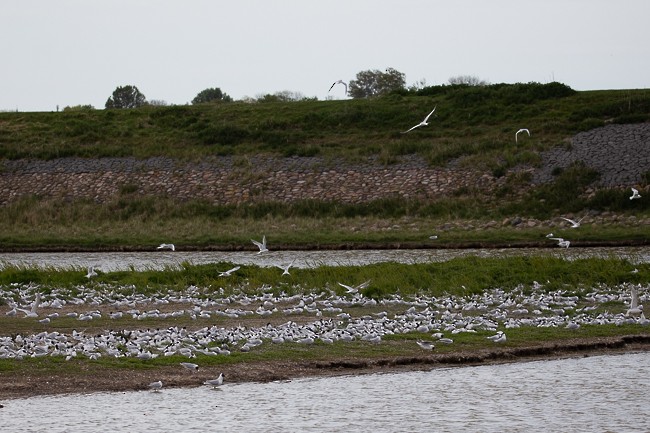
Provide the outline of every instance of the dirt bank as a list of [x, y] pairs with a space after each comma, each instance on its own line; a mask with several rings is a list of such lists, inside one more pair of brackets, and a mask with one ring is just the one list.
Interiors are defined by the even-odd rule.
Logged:
[[0, 372], [0, 403], [6, 399], [70, 393], [82, 393], [106, 391], [121, 392], [147, 389], [148, 384], [161, 379], [165, 387], [185, 387], [200, 386], [205, 380], [213, 378], [220, 372], [224, 373], [227, 383], [280, 381], [308, 377], [422, 370], [458, 366], [468, 366], [550, 359], [650, 351], [650, 335], [635, 335], [631, 336], [583, 339], [510, 347], [491, 348], [478, 351], [459, 351], [440, 354], [434, 352], [417, 356], [364, 359], [348, 358], [330, 361], [282, 362], [250, 362], [222, 365], [218, 371], [212, 368], [194, 373], [176, 366], [156, 367], [136, 370], [107, 368], [90, 362], [79, 363], [80, 368], [73, 373], [60, 373], [56, 371], [34, 371], [18, 376], [9, 372]]

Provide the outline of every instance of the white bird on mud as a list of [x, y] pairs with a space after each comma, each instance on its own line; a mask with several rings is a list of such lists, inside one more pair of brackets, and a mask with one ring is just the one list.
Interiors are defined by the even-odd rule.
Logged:
[[570, 241], [566, 240], [562, 238], [550, 238], [550, 239], [558, 241], [558, 246], [565, 248], [568, 248], [570, 245]]
[[220, 271], [219, 276], [222, 277], [227, 277], [232, 275], [232, 273], [233, 273], [240, 269], [240, 266], [236, 266], [226, 271]]
[[519, 133], [524, 132], [526, 132], [530, 138], [531, 135], [529, 130], [525, 128], [522, 128], [518, 130], [515, 135], [516, 141], [517, 143], [518, 141], [518, 137]]
[[251, 239], [251, 240], [259, 249], [258, 255], [264, 252], [268, 252], [269, 251], [267, 247], [265, 234], [262, 240], [262, 242], [259, 242], [255, 240]]
[[336, 84], [341, 84], [345, 86], [345, 93], [347, 96], [348, 92], [348, 87], [347, 83], [346, 83], [342, 80], [338, 80], [333, 83], [328, 91], [328, 93], [331, 91]]
[[430, 341], [417, 340], [416, 342], [420, 348], [427, 350], [433, 350], [435, 347], [434, 343]]
[[186, 362], [181, 362], [180, 365], [184, 367], [186, 369], [196, 372], [198, 371], [199, 367], [197, 364]]
[[343, 284], [343, 283], [338, 282], [339, 285], [343, 287], [347, 290], [347, 293], [351, 293], [355, 294], [359, 292], [359, 290], [365, 289], [369, 284], [371, 280], [368, 280], [355, 287]]
[[205, 385], [209, 385], [214, 387], [215, 388], [222, 385], [224, 381], [224, 377], [223, 373], [219, 373], [221, 374], [215, 379], [206, 380], [204, 383]]
[[18, 311], [22, 311], [25, 315], [24, 318], [34, 318], [38, 317], [37, 309], [39, 306], [41, 301], [41, 297], [40, 293], [37, 293], [34, 302], [33, 302], [30, 310], [19, 308], [14, 308]]
[[276, 265], [276, 267], [282, 270], [283, 270], [282, 276], [283, 275], [290, 275], [289, 271], [290, 267], [292, 267], [295, 261], [295, 258], [292, 262], [285, 266], [280, 265]]
[[636, 188], [631, 188], [632, 192], [632, 196], [629, 197], [630, 200], [636, 199], [640, 199], [641, 197], [641, 196]]
[[156, 392], [162, 389], [163, 385], [162, 381], [158, 380], [160, 381], [153, 382], [149, 384], [149, 388]]
[[643, 312], [643, 305], [639, 305], [638, 292], [637, 288], [632, 286], [631, 291], [631, 297], [630, 306], [626, 313], [626, 316], [640, 316]]
[[496, 343], [506, 342], [506, 336], [504, 332], [502, 331], [497, 331], [497, 332], [495, 335], [486, 337], [487, 339], [491, 340]]
[[416, 125], [405, 131], [401, 133], [407, 133], [419, 127], [428, 125], [428, 120], [432, 114], [433, 114], [436, 109], [437, 105], [425, 118], [425, 119]]
[[580, 227], [581, 220], [582, 221], [585, 217], [584, 215], [583, 217], [576, 221], [568, 218], [563, 217], [559, 217], [562, 219], [570, 223], [571, 225], [570, 229], [571, 228], [576, 228]]
[[158, 250], [167, 249], [172, 250], [170, 251], [175, 251], [175, 245], [171, 243], [161, 243], [157, 248]]

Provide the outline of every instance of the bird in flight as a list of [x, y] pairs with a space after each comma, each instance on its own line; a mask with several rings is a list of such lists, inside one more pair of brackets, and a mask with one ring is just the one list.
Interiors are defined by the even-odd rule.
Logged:
[[269, 251], [266, 244], [266, 240], [265, 235], [264, 235], [261, 243], [255, 240], [251, 239], [251, 240], [259, 249], [258, 255], [264, 252], [268, 252]]
[[569, 248], [571, 242], [562, 238], [557, 238], [553, 237], [555, 238], [550, 238], [550, 239], [558, 241], [558, 246], [566, 248]]
[[346, 289], [347, 289], [347, 293], [358, 293], [360, 289], [361, 290], [364, 289], [369, 285], [370, 281], [370, 280], [367, 281], [359, 285], [354, 287], [340, 283], [340, 281], [338, 284]]
[[403, 133], [407, 133], [419, 127], [428, 125], [428, 120], [435, 111], [437, 106], [435, 106], [433, 110], [425, 117], [423, 121], [416, 125], [406, 131], [402, 132]]
[[86, 278], [90, 279], [91, 278], [98, 275], [93, 266], [88, 266], [87, 271]]
[[348, 84], [341, 80], [338, 80], [333, 83], [328, 91], [328, 94], [336, 84], [341, 84], [345, 86], [345, 93], [347, 96], [348, 92]]
[[641, 197], [637, 189], [633, 188], [631, 188], [632, 192], [632, 196], [630, 196], [630, 200], [636, 199], [640, 199]]
[[574, 220], [563, 217], [559, 217], [562, 219], [563, 219], [571, 224], [571, 228], [576, 228], [580, 227], [580, 222], [584, 219], [584, 215], [583, 217], [576, 221]]
[[518, 130], [515, 135], [516, 142], [518, 142], [518, 137], [519, 133], [524, 132], [526, 132], [530, 138], [531, 135], [529, 130], [525, 128], [522, 128]]
[[289, 270], [290, 267], [292, 267], [295, 261], [295, 258], [293, 261], [285, 266], [280, 265], [276, 265], [279, 269], [283, 270], [282, 276], [283, 275], [290, 275]]
[[220, 277], [224, 277], [231, 276], [233, 272], [234, 272], [240, 269], [240, 266], [236, 266], [226, 271], [220, 271], [219, 275]]
[[156, 248], [160, 250], [165, 249], [170, 249], [171, 251], [175, 251], [175, 245], [170, 243], [163, 243], [159, 246]]

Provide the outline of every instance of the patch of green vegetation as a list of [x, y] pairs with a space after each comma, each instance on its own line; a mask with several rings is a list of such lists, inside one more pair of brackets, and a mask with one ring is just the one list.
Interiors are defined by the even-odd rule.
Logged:
[[[417, 154], [433, 165], [444, 166], [454, 159], [460, 167], [483, 169], [506, 181], [490, 195], [463, 187], [447, 198], [411, 199], [397, 196], [362, 204], [351, 204], [306, 200], [290, 203], [262, 202], [222, 205], [189, 199], [181, 202], [167, 197], [149, 197], [138, 194], [139, 185], [128, 182], [118, 186], [118, 196], [102, 205], [90, 200], [62, 201], [30, 196], [0, 207], [0, 248], [83, 248], [87, 249], [146, 248], [172, 238], [178, 245], [227, 248], [249, 242], [252, 232], [273, 234], [273, 243], [304, 245], [422, 242], [423, 234], [447, 220], [494, 221], [515, 215], [541, 219], [582, 211], [614, 211], [646, 218], [650, 212], [650, 200], [628, 200], [624, 191], [601, 189], [590, 195], [584, 193], [599, 174], [581, 164], [555, 170], [553, 182], [529, 189], [530, 175], [508, 172], [513, 166], [540, 164], [540, 152], [562, 144], [574, 133], [609, 122], [650, 120], [650, 93], [646, 90], [623, 90], [576, 92], [561, 83], [517, 83], [475, 87], [459, 85], [435, 86], [364, 100], [207, 104], [188, 106], [149, 106], [131, 110], [69, 110], [59, 113], [0, 113], [0, 159], [32, 158], [49, 159], [70, 156], [94, 158], [132, 156], [138, 158], [164, 156], [184, 161], [202, 160], [217, 155], [231, 155], [238, 176], [250, 176], [250, 155], [268, 154], [279, 156], [322, 156], [324, 165], [365, 160], [369, 155], [388, 166], [404, 155]], [[489, 230], [450, 230], [437, 244], [444, 246], [455, 242], [530, 241], [530, 233], [495, 227]], [[621, 227], [588, 233], [585, 238], [601, 240], [648, 239], [648, 228]], [[429, 126], [405, 135], [401, 133], [434, 106], [438, 106]], [[514, 132], [523, 125], [534, 128], [533, 136], [514, 145]], [[642, 186], [650, 183], [650, 171], [643, 177]], [[528, 192], [519, 194], [523, 186]]]
[[[194, 160], [213, 155], [246, 155], [268, 153], [280, 156], [307, 155], [334, 156], [353, 160], [358, 156], [419, 154], [436, 165], [461, 156], [480, 155], [483, 160], [494, 163], [506, 153], [508, 159], [517, 160], [521, 152], [538, 151], [559, 144], [566, 136], [608, 121], [647, 121], [650, 117], [650, 95], [644, 90], [576, 92], [561, 83], [518, 83], [483, 86], [433, 86], [415, 91], [406, 91], [368, 100], [275, 102], [261, 104], [238, 102], [226, 104], [204, 104], [189, 106], [147, 106], [131, 110], [69, 110], [58, 113], [0, 113], [0, 158], [25, 158], [48, 159], [69, 156], [88, 157], [133, 156], [139, 158], [158, 156]], [[412, 134], [399, 134], [428, 112], [437, 105], [436, 115], [431, 125]], [[513, 134], [522, 124], [535, 125], [535, 139], [513, 146]]]
[[[546, 281], [547, 290], [571, 287], [577, 290], [582, 287], [592, 287], [598, 284], [615, 285], [625, 282], [638, 283], [650, 281], [650, 266], [646, 264], [633, 265], [626, 260], [590, 258], [567, 261], [560, 258], [541, 256], [498, 258], [482, 258], [470, 256], [437, 263], [405, 264], [391, 262], [359, 266], [322, 266], [292, 269], [290, 276], [283, 276], [277, 269], [252, 265], [242, 265], [239, 271], [228, 278], [218, 277], [219, 272], [231, 268], [233, 263], [219, 263], [200, 265], [184, 264], [180, 267], [161, 270], [103, 272], [91, 280], [86, 279], [85, 270], [75, 269], [61, 270], [9, 265], [0, 270], [0, 286], [7, 286], [13, 283], [36, 284], [43, 288], [62, 287], [72, 289], [79, 287], [101, 288], [105, 286], [151, 294], [171, 289], [180, 291], [192, 286], [205, 289], [204, 296], [213, 296], [214, 291], [221, 289], [230, 294], [241, 291], [252, 294], [271, 289], [275, 293], [319, 293], [325, 290], [331, 290], [342, 296], [346, 291], [336, 283], [342, 281], [354, 286], [371, 279], [372, 284], [362, 292], [368, 297], [383, 298], [396, 294], [404, 296], [437, 296], [478, 294], [490, 288], [500, 288], [511, 290], [522, 285], [529, 286], [535, 281]], [[629, 273], [636, 267], [639, 273]]]

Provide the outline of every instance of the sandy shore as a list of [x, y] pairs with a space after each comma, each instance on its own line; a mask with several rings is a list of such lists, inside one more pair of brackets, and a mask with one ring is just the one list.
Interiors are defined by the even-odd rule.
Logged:
[[531, 344], [515, 347], [502, 347], [470, 351], [449, 352], [442, 354], [432, 352], [418, 356], [378, 358], [369, 359], [349, 358], [332, 361], [281, 362], [245, 362], [221, 366], [217, 372], [215, 368], [200, 370], [195, 373], [176, 366], [168, 366], [134, 370], [109, 368], [88, 362], [80, 362], [80, 369], [72, 373], [58, 373], [54, 371], [39, 371], [18, 375], [9, 371], [0, 372], [0, 402], [7, 399], [71, 393], [83, 393], [109, 391], [121, 392], [147, 389], [149, 383], [161, 379], [166, 387], [186, 387], [199, 386], [206, 380], [216, 377], [222, 371], [228, 383], [280, 381], [309, 377], [423, 370], [459, 366], [468, 366], [572, 357], [641, 352], [650, 351], [650, 333], [630, 336], [567, 340], [555, 343]]

